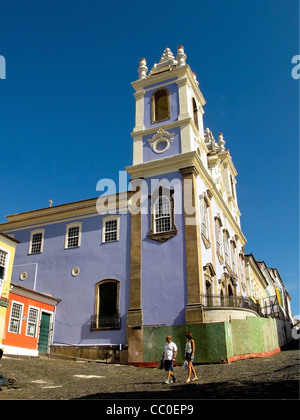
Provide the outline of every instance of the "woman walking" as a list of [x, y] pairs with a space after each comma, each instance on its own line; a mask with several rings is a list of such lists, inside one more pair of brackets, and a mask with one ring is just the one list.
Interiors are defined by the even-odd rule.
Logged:
[[185, 383], [189, 383], [191, 380], [191, 374], [193, 373], [194, 377], [191, 381], [194, 381], [198, 380], [198, 378], [192, 363], [194, 359], [195, 347], [195, 342], [191, 333], [192, 332], [187, 332], [186, 335], [187, 340], [186, 347], [186, 353], [185, 357], [187, 362], [188, 362], [188, 377]]

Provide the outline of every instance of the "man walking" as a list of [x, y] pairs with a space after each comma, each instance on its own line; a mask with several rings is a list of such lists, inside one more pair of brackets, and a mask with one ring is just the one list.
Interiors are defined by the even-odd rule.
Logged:
[[166, 341], [167, 341], [164, 347], [164, 356], [163, 354], [165, 370], [167, 373], [167, 378], [165, 382], [167, 384], [174, 382], [177, 382], [177, 380], [174, 376], [173, 371], [173, 362], [175, 361], [177, 354], [177, 348], [176, 343], [172, 342], [172, 338], [170, 335], [166, 336]]

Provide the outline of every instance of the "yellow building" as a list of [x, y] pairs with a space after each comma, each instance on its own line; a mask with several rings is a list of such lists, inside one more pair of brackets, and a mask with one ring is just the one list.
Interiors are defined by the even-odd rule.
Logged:
[[260, 304], [264, 299], [271, 295], [271, 296], [275, 295], [274, 290], [270, 290], [271, 285], [268, 282], [255, 259], [252, 254], [248, 254], [250, 255], [245, 255], [246, 275], [247, 289], [247, 293], [248, 297], [252, 299], [256, 304]]
[[11, 280], [12, 271], [15, 252], [16, 247], [19, 242], [15, 239], [5, 234], [0, 232], [0, 345], [1, 347], [4, 331], [6, 314], [9, 301], [9, 295]]

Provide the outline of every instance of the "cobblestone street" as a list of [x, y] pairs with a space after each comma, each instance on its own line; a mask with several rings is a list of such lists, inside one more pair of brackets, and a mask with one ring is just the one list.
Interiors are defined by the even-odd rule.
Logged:
[[4, 356], [0, 361], [0, 374], [11, 381], [8, 386], [0, 386], [0, 400], [63, 400], [78, 399], [149, 400], [176, 400], [231, 399], [299, 399], [299, 339], [283, 351], [270, 357], [242, 360], [227, 364], [195, 365], [199, 381], [185, 384], [186, 374], [180, 366], [175, 367], [174, 372], [178, 379], [177, 383], [168, 385], [164, 384], [165, 372], [154, 368], [140, 368], [131, 366], [82, 361], [61, 360], [57, 359]]

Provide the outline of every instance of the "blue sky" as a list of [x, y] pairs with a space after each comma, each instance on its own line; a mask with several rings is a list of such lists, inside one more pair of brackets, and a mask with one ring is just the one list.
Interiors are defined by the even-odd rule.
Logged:
[[188, 64], [197, 75], [199, 86], [206, 100], [204, 123], [216, 136], [222, 131], [238, 172], [237, 189], [243, 231], [247, 239], [246, 253], [252, 252], [256, 260], [264, 260], [269, 267], [277, 267], [292, 298], [293, 315], [299, 314], [299, 172], [299, 81], [292, 78], [292, 57], [299, 54], [299, 0], [269, 0], [153, 1], [149, 3], [138, 1], [32, 1], [0, 1], [0, 54], [6, 59], [6, 80], [0, 80], [0, 101], [1, 183], [0, 222], [4, 222], [7, 215], [48, 206], [49, 199], [58, 204], [97, 196], [96, 183], [103, 178], [118, 179], [118, 172], [132, 163], [132, 139], [130, 134], [134, 126], [135, 104], [131, 82], [138, 78], [137, 68], [140, 58], [145, 57], [149, 69], [159, 60], [165, 48], [169, 46], [175, 55], [178, 44], [184, 46]]

